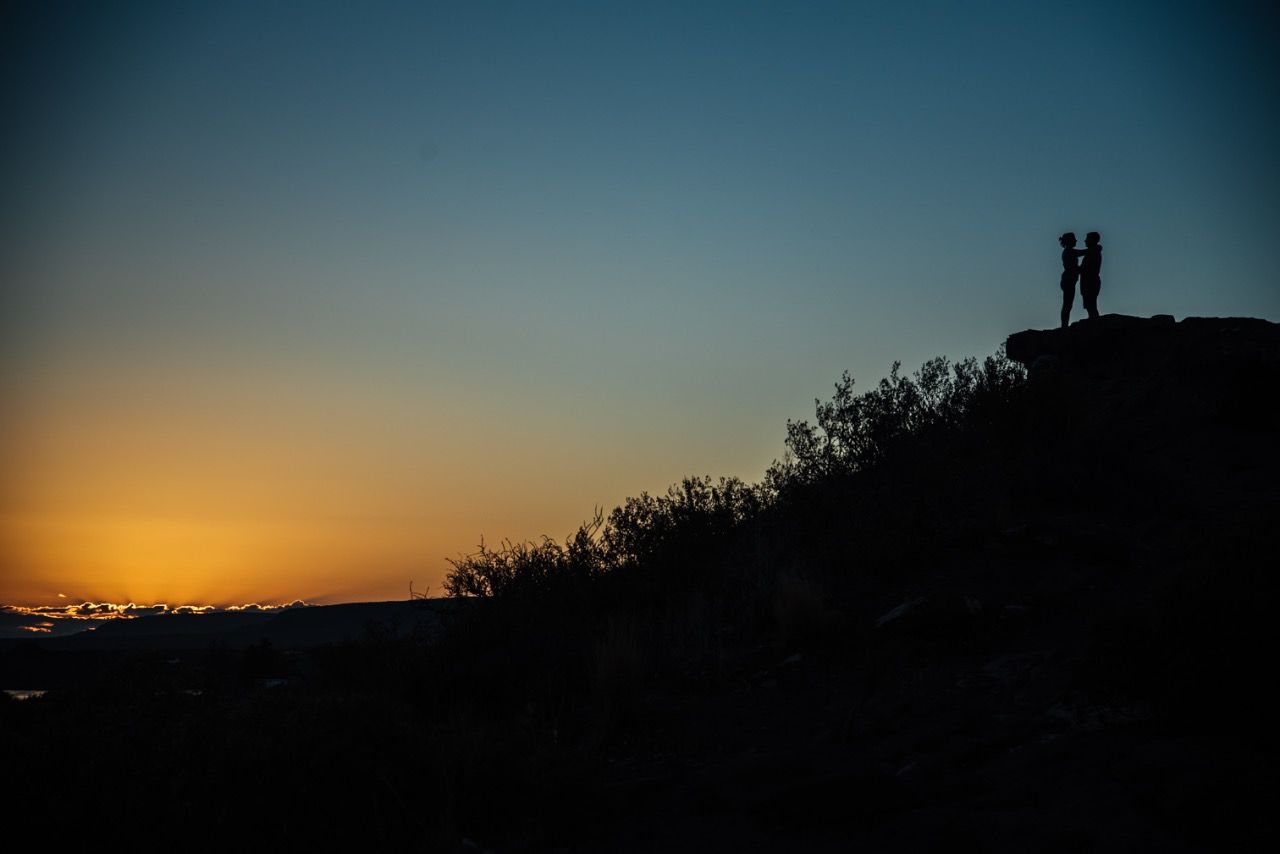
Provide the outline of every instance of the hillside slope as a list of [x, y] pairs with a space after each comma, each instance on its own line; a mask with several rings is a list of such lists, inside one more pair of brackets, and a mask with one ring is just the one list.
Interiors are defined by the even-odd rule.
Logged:
[[[703, 697], [669, 696], [648, 729], [682, 734], [667, 744], [659, 736], [614, 774], [620, 818], [630, 850], [712, 847], [901, 850], [1197, 851], [1257, 843], [1275, 832], [1267, 795], [1274, 777], [1274, 736], [1267, 718], [1269, 625], [1279, 556], [1273, 533], [1280, 520], [1280, 326], [1255, 319], [1105, 317], [1061, 329], [1011, 335], [1006, 353], [1029, 370], [1028, 392], [1008, 443], [978, 450], [931, 483], [908, 465], [898, 471], [950, 498], [931, 507], [946, 516], [931, 544], [891, 573], [873, 573], [846, 586], [837, 600], [842, 623], [801, 648], [784, 645], [741, 658], [735, 690]], [[896, 494], [890, 475], [862, 485], [881, 499]], [[653, 814], [681, 816], [655, 823], [638, 816]]]
[[[194, 823], [289, 847], [371, 837], [443, 850], [574, 851], [832, 850], [1139, 851], [1254, 850], [1274, 834], [1275, 733], [1270, 718], [1270, 647], [1280, 516], [1280, 326], [1260, 320], [1103, 317], [1060, 330], [1018, 332], [1005, 347], [1027, 376], [995, 358], [986, 367], [927, 365], [912, 382], [891, 378], [857, 399], [845, 394], [819, 413], [820, 428], [789, 425], [789, 451], [763, 487], [687, 481], [665, 499], [643, 496], [615, 513], [601, 535], [476, 559], [472, 607], [440, 611], [442, 631], [408, 637], [388, 632], [287, 657], [262, 647], [200, 661], [200, 670], [175, 675], [162, 659], [134, 661], [124, 677], [22, 703], [0, 703], [0, 750], [33, 784], [14, 806], [37, 823], [74, 814], [97, 823], [146, 803], [159, 831]], [[287, 688], [260, 689], [260, 676], [288, 676]], [[129, 783], [103, 790], [103, 774]]]

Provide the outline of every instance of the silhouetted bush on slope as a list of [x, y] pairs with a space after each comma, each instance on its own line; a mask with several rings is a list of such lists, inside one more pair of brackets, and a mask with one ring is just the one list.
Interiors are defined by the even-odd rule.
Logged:
[[787, 422], [786, 454], [770, 468], [765, 480], [773, 492], [782, 493], [797, 486], [818, 482], [831, 477], [865, 470], [887, 459], [905, 443], [964, 427], [968, 423], [990, 419], [1025, 382], [1025, 370], [999, 352], [980, 363], [972, 357], [953, 364], [943, 356], [928, 361], [909, 378], [900, 374], [901, 362], [894, 362], [889, 376], [865, 393], [854, 394], [854, 379], [845, 371], [830, 402], [816, 401], [816, 425], [803, 420]]
[[845, 371], [830, 402], [815, 401], [817, 422], [788, 421], [785, 456], [771, 466], [761, 484], [750, 484], [736, 478], [687, 477], [661, 495], [630, 497], [604, 520], [599, 513], [562, 544], [545, 536], [541, 542], [504, 542], [496, 551], [482, 544], [477, 552], [453, 560], [444, 586], [449, 595], [486, 598], [547, 593], [620, 571], [627, 575], [647, 574], [652, 584], [683, 586], [692, 574], [706, 576], [729, 556], [731, 542], [744, 526], [757, 523], [764, 512], [785, 515], [796, 494], [873, 468], [924, 444], [951, 438], [960, 431], [988, 429], [993, 421], [1008, 415], [1010, 401], [1025, 384], [1025, 371], [1000, 352], [981, 361], [971, 358], [953, 364], [945, 357], [932, 358], [910, 377], [901, 374], [899, 362], [874, 388], [856, 395], [853, 378]]
[[762, 488], [735, 478], [686, 477], [679, 484], [671, 486], [664, 495], [653, 496], [646, 493], [628, 499], [611, 513], [603, 537], [610, 566], [623, 571], [647, 571], [661, 573], [663, 583], [679, 584], [683, 577], [722, 554], [735, 530], [755, 518], [767, 504], [768, 496]]
[[539, 542], [513, 542], [505, 539], [498, 549], [490, 549], [482, 541], [477, 552], [449, 561], [452, 567], [445, 580], [445, 589], [449, 596], [488, 598], [506, 596], [529, 596], [563, 591], [572, 586], [579, 586], [605, 571], [609, 565], [610, 555], [599, 534], [604, 519], [598, 510], [593, 520], [584, 524], [563, 545], [546, 536]]

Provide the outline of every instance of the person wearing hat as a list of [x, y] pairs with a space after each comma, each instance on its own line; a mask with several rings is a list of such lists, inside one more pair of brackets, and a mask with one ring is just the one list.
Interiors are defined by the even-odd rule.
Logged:
[[1074, 300], [1077, 280], [1080, 275], [1079, 263], [1078, 258], [1086, 254], [1086, 250], [1076, 250], [1077, 240], [1074, 232], [1065, 232], [1059, 239], [1060, 244], [1063, 248], [1062, 255], [1063, 270], [1060, 284], [1063, 295], [1061, 314], [1061, 327], [1066, 328], [1069, 324], [1070, 314]]
[[1079, 270], [1081, 295], [1089, 318], [1098, 318], [1097, 299], [1101, 286], [1102, 247], [1100, 243], [1100, 234], [1096, 232], [1089, 232], [1085, 239], [1085, 248]]

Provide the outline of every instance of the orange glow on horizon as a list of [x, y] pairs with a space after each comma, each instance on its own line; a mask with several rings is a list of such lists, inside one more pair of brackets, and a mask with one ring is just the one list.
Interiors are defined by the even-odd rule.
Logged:
[[[207, 364], [192, 353], [141, 353], [123, 349], [99, 352], [93, 361], [48, 361], [0, 378], [4, 399], [22, 402], [0, 414], [0, 604], [49, 605], [67, 601], [239, 603], [305, 601], [317, 603], [408, 598], [409, 584], [439, 594], [449, 559], [473, 550], [479, 541], [568, 536], [600, 504], [608, 509], [642, 490], [656, 491], [692, 472], [742, 473], [744, 460], [767, 461], [767, 452], [730, 443], [692, 441], [687, 423], [674, 419], [652, 423], [638, 442], [627, 416], [607, 409], [569, 430], [564, 421], [572, 407], [543, 390], [448, 388], [448, 394], [414, 396], [323, 349], [300, 365], [228, 348]], [[422, 388], [445, 387], [428, 364]]]
[[18, 626], [21, 631], [36, 633], [49, 633], [56, 625], [49, 620], [66, 620], [98, 623], [110, 620], [129, 620], [147, 616], [202, 615], [213, 613], [234, 613], [238, 612], [269, 613], [305, 607], [310, 607], [314, 604], [299, 600], [286, 603], [276, 604], [249, 603], [222, 607], [209, 605], [184, 605], [172, 607], [162, 603], [144, 605], [131, 602], [124, 604], [100, 602], [84, 602], [78, 605], [54, 606], [34, 606], [0, 605], [0, 611], [29, 617], [46, 618], [44, 622]]

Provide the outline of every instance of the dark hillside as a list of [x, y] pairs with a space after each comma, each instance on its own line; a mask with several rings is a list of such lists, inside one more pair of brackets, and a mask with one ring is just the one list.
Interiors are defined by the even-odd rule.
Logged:
[[448, 588], [474, 607], [439, 610], [441, 631], [413, 634], [369, 628], [362, 640], [287, 653], [269, 644], [211, 652], [189, 668], [139, 656], [40, 700], [0, 703], [0, 751], [32, 784], [11, 806], [38, 826], [74, 814], [90, 824], [144, 811], [158, 833], [200, 823], [210, 845], [250, 836], [263, 845], [398, 841], [438, 850], [822, 850], [1147, 851], [1254, 850], [1274, 833], [1269, 639], [1280, 516], [1280, 326], [1260, 320], [1103, 317], [1061, 330], [1020, 332], [985, 363], [932, 361], [908, 378], [899, 372], [860, 394], [847, 376], [810, 421], [788, 424], [786, 452], [760, 484], [692, 477], [663, 495], [636, 497], [563, 542], [508, 544], [457, 561]]

